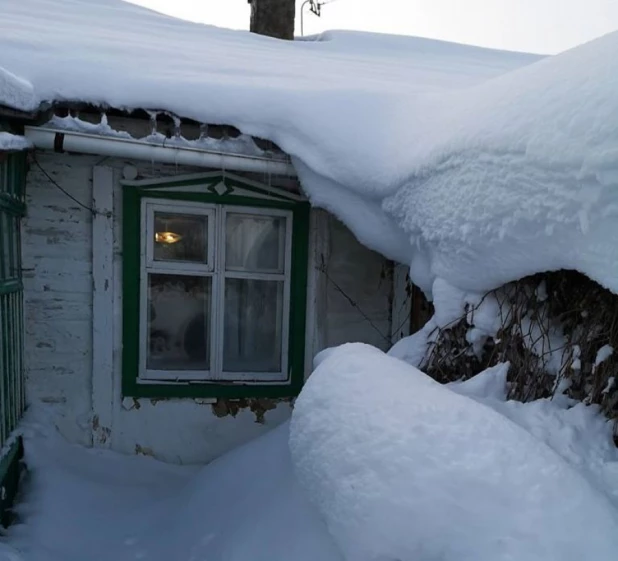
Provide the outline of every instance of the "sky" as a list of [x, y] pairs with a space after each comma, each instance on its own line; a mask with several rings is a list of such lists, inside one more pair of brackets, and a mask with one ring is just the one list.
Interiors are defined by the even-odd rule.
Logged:
[[[331, 29], [346, 29], [419, 36], [509, 50], [554, 54], [618, 29], [618, 0], [323, 0], [322, 14], [319, 18], [308, 11], [308, 3], [304, 10], [304, 34], [308, 35]], [[128, 0], [134, 3], [184, 19], [235, 29], [249, 29], [250, 7], [247, 0]], [[297, 0], [296, 34], [301, 35], [299, 11], [303, 0]]]

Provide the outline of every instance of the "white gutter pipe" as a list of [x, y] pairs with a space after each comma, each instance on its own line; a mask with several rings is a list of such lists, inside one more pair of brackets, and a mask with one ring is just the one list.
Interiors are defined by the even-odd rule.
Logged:
[[61, 152], [72, 152], [142, 160], [154, 162], [210, 168], [291, 176], [297, 174], [290, 162], [261, 157], [218, 152], [189, 147], [151, 144], [142, 140], [108, 136], [102, 136], [78, 132], [39, 127], [26, 126], [24, 135], [36, 148]]

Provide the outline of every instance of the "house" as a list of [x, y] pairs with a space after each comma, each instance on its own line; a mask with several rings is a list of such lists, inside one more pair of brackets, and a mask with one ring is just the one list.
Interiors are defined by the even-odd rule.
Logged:
[[[534, 61], [537, 57], [446, 44], [437, 41], [344, 33], [283, 46], [274, 40], [174, 20], [117, 0], [85, 2], [25, 0], [3, 7], [0, 38], [0, 66], [0, 139], [0, 298], [2, 361], [2, 475], [6, 489], [14, 489], [20, 441], [12, 436], [26, 403], [51, 406], [59, 431], [72, 442], [181, 463], [204, 463], [286, 418], [319, 350], [350, 341], [363, 341], [385, 349], [410, 332], [411, 302], [402, 234], [395, 232], [377, 247], [361, 235], [348, 215], [354, 207], [368, 224], [382, 228], [379, 205], [362, 203], [338, 190], [325, 164], [323, 183], [308, 181], [323, 156], [342, 144], [334, 132], [347, 124], [346, 115], [321, 112], [332, 97], [354, 110], [347, 85], [360, 92], [360, 110], [385, 101], [376, 95], [415, 73], [411, 93], [423, 88], [438, 92], [454, 87], [467, 87]], [[289, 116], [299, 109], [324, 137], [324, 144], [294, 141], [300, 136]], [[384, 148], [378, 129], [364, 129], [378, 156]], [[356, 163], [335, 158], [327, 163], [334, 169], [356, 167]], [[161, 49], [161, 43], [175, 46], [174, 54]]]

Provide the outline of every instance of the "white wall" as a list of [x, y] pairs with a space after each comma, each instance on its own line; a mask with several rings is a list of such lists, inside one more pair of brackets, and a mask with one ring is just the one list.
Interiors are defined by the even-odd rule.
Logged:
[[[58, 407], [60, 429], [71, 440], [85, 444], [90, 443], [91, 380], [92, 358], [91, 354], [92, 296], [91, 253], [91, 215], [53, 186], [36, 165], [32, 165], [29, 172], [26, 192], [27, 216], [22, 222], [22, 259], [26, 331], [25, 344], [26, 387], [28, 401], [38, 400]], [[91, 197], [91, 167], [96, 158], [83, 158], [78, 166], [70, 166], [68, 157], [48, 157], [38, 153], [37, 159], [50, 176], [61, 183], [79, 200], [89, 205]]]
[[392, 287], [392, 278], [388, 267], [389, 263], [380, 255], [361, 245], [349, 230], [341, 222], [331, 215], [327, 215], [328, 219], [330, 241], [326, 264], [326, 311], [317, 319], [324, 331], [324, 346], [333, 346], [352, 341], [366, 342], [384, 350], [391, 346], [390, 336], [389, 297]]
[[[38, 152], [37, 159], [44, 170], [64, 189], [87, 206], [93, 205], [93, 169], [98, 163], [94, 204], [110, 206], [114, 218], [109, 220], [111, 247], [98, 248], [95, 260], [96, 276], [108, 275], [111, 282], [98, 285], [94, 293], [92, 271], [93, 228], [99, 237], [107, 226], [82, 208], [53, 185], [35, 165], [28, 174], [27, 194], [28, 212], [22, 230], [27, 335], [26, 346], [27, 391], [29, 400], [56, 404], [59, 413], [58, 427], [69, 439], [81, 443], [108, 447], [126, 453], [146, 453], [171, 462], [192, 463], [209, 461], [232, 447], [287, 419], [292, 408], [285, 402], [265, 415], [266, 425], [257, 424], [254, 413], [242, 411], [235, 417], [216, 418], [207, 400], [178, 400], [122, 399], [120, 392], [121, 368], [121, 278], [122, 191], [119, 182], [127, 162], [138, 168], [140, 179], [198, 172], [202, 170], [101, 158]], [[308, 332], [308, 369], [312, 354], [325, 347], [348, 341], [362, 340], [384, 348], [388, 345], [381, 334], [389, 334], [389, 313], [390, 281], [382, 276], [386, 264], [383, 258], [360, 245], [343, 225], [323, 211], [313, 211], [308, 312], [315, 322]], [[93, 296], [97, 317], [93, 354]], [[114, 191], [107, 196], [100, 186], [108, 180]], [[348, 297], [356, 302], [375, 327], [349, 302]], [[321, 271], [323, 261], [330, 280]], [[105, 273], [107, 256], [110, 269]], [[346, 298], [333, 283], [346, 293]]]

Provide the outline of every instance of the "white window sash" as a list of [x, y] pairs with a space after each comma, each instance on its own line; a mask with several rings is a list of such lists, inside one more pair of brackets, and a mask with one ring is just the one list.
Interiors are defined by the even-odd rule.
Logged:
[[[215, 227], [216, 217], [215, 206], [191, 202], [169, 203], [161, 203], [159, 199], [143, 199], [142, 204], [142, 211], [147, 213], [146, 235], [146, 267], [161, 269], [181, 269], [187, 274], [191, 272], [199, 273], [204, 272], [210, 272], [214, 271], [215, 235]], [[204, 216], [208, 218], [207, 223], [208, 238], [207, 242], [207, 263], [172, 260], [154, 260], [154, 217], [156, 212], [171, 214], [180, 214], [194, 216]]]
[[[288, 363], [289, 355], [289, 330], [291, 281], [293, 214], [287, 210], [241, 206], [227, 206], [190, 202], [164, 201], [157, 199], [144, 199], [142, 203], [141, 228], [144, 238], [140, 253], [140, 326], [139, 330], [140, 344], [139, 377], [140, 383], [166, 382], [171, 384], [178, 383], [215, 381], [236, 382], [247, 384], [268, 384], [289, 381]], [[190, 370], [173, 371], [146, 369], [149, 349], [148, 322], [148, 275], [157, 273], [208, 277], [212, 278], [210, 315], [209, 322], [210, 352], [210, 371]], [[226, 279], [245, 279], [283, 282], [283, 299], [277, 302], [278, 331], [281, 335], [281, 372], [223, 372], [223, 329], [225, 316], [224, 303], [224, 288]], [[280, 257], [284, 264], [284, 272], [251, 272], [236, 270], [225, 271], [226, 221], [227, 213], [281, 217], [285, 219], [285, 238]], [[208, 262], [204, 264], [172, 261], [157, 261], [153, 260], [154, 211], [208, 216]]]

